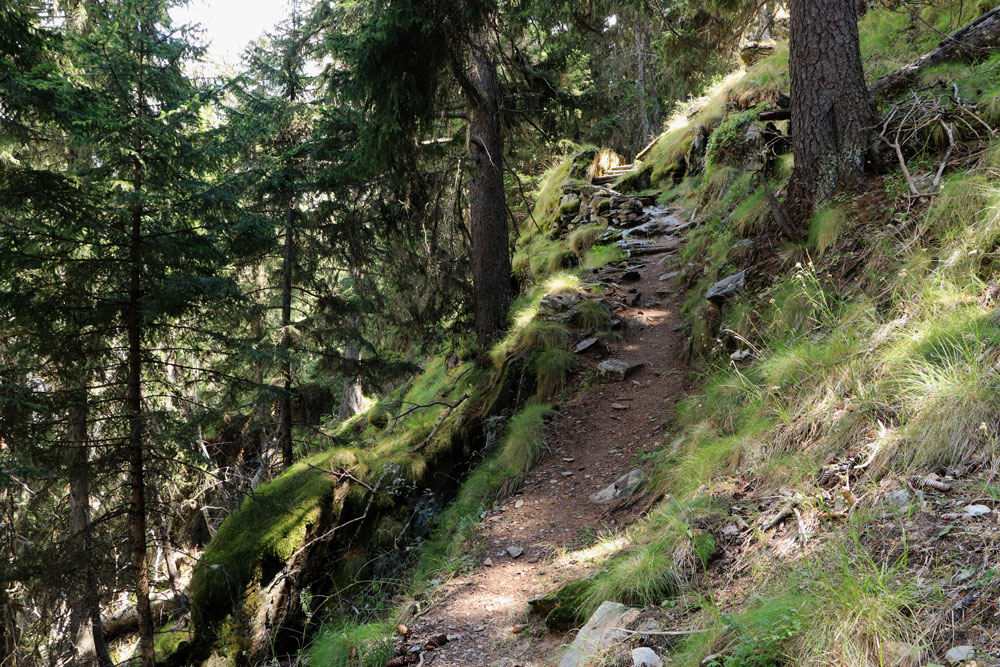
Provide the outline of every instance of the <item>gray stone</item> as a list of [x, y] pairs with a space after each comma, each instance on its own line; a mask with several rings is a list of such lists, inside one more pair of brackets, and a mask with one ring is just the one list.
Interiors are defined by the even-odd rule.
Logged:
[[590, 496], [591, 501], [598, 504], [603, 504], [608, 503], [631, 496], [642, 483], [644, 476], [641, 469], [635, 469], [623, 475], [617, 479], [611, 484]]
[[970, 515], [974, 517], [988, 515], [993, 511], [989, 507], [979, 504], [973, 504], [965, 507], [964, 509], [965, 513]]
[[558, 294], [548, 294], [543, 297], [540, 302], [540, 310], [556, 313], [567, 311], [577, 303], [581, 297], [575, 293], [562, 293]]
[[599, 339], [595, 337], [587, 338], [579, 342], [574, 349], [575, 353], [580, 354], [587, 352], [597, 346], [599, 342]]
[[886, 494], [881, 501], [888, 509], [893, 510], [905, 509], [910, 504], [910, 494], [905, 488], [901, 488]]
[[956, 665], [973, 659], [977, 655], [974, 646], [964, 645], [953, 647], [948, 650], [945, 656], [945, 660], [952, 665]]
[[597, 369], [599, 379], [606, 382], [617, 381], [622, 381], [626, 379], [642, 368], [644, 364], [632, 364], [619, 359], [608, 359], [598, 364]]
[[640, 647], [632, 650], [632, 659], [634, 667], [662, 667], [663, 663], [657, 654], [651, 649], [647, 647]]
[[657, 280], [662, 281], [670, 280], [680, 275], [680, 271], [673, 271], [661, 275]]
[[588, 664], [604, 650], [627, 637], [627, 633], [623, 629], [636, 620], [640, 611], [615, 602], [604, 601], [579, 632], [559, 663], [559, 667], [581, 667]]
[[508, 555], [513, 558], [518, 558], [524, 553], [523, 549], [517, 546], [511, 546], [506, 549]]
[[716, 301], [722, 301], [735, 294], [744, 292], [746, 288], [745, 281], [745, 270], [743, 270], [715, 283], [706, 294], [706, 299]]
[[635, 270], [627, 270], [621, 277], [622, 282], [635, 282], [641, 280], [641, 275], [639, 271]]

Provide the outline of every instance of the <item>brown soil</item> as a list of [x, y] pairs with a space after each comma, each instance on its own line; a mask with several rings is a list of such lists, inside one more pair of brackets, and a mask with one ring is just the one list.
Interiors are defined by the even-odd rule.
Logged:
[[[425, 665], [548, 665], [565, 637], [548, 633], [539, 617], [530, 615], [528, 601], [586, 573], [596, 565], [590, 550], [598, 536], [619, 533], [639, 516], [643, 502], [639, 496], [623, 503], [595, 504], [588, 497], [642, 463], [641, 454], [660, 448], [664, 434], [662, 424], [689, 388], [682, 356], [685, 338], [680, 329], [681, 298], [674, 281], [659, 281], [659, 277], [670, 270], [673, 253], [666, 252], [628, 261], [629, 266], [641, 263], [641, 280], [614, 288], [622, 338], [605, 349], [586, 353], [573, 380], [577, 383], [572, 397], [560, 405], [545, 441], [549, 450], [518, 492], [485, 515], [476, 538], [474, 570], [442, 584], [428, 612], [411, 622], [412, 635], [405, 643], [416, 647], [441, 634], [454, 636], [445, 646], [423, 652]], [[608, 356], [635, 363], [645, 362], [645, 367], [623, 382], [604, 384], [592, 382], [594, 366]], [[635, 287], [643, 294], [638, 305], [630, 307], [623, 304]], [[508, 546], [524, 549], [517, 559], [507, 554]], [[665, 237], [653, 238], [655, 245], [667, 245]]]

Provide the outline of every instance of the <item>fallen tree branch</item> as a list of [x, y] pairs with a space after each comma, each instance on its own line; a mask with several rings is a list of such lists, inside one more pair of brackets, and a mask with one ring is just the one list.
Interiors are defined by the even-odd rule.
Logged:
[[910, 63], [878, 79], [871, 87], [872, 94], [883, 99], [890, 97], [912, 85], [921, 71], [947, 61], [960, 60], [969, 60], [981, 57], [1000, 47], [1000, 6], [987, 12], [941, 41], [938, 47]]
[[453, 404], [448, 406], [448, 409], [444, 411], [436, 423], [431, 432], [423, 442], [410, 450], [412, 452], [420, 451], [431, 442], [442, 424], [453, 411], [456, 408], [470, 396], [466, 393]]

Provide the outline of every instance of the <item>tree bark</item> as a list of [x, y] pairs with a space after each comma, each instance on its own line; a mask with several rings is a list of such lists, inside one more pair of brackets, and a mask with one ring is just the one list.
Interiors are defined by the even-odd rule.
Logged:
[[759, 25], [756, 40], [757, 42], [770, 41], [772, 37], [773, 10], [772, 3], [766, 2], [761, 2], [758, 11], [758, 21]]
[[73, 557], [83, 571], [82, 586], [71, 609], [70, 630], [72, 634], [77, 664], [112, 667], [113, 663], [109, 655], [102, 624], [97, 576], [94, 563], [94, 546], [91, 528], [89, 486], [91, 453], [88, 426], [88, 403], [87, 388], [76, 389], [69, 416], [70, 430], [68, 434], [72, 451], [69, 463], [70, 487], [70, 527], [73, 550]]
[[487, 31], [482, 32], [471, 48], [469, 78], [477, 93], [469, 98], [469, 152], [472, 165], [469, 190], [472, 245], [471, 259], [474, 293], [474, 313], [479, 352], [478, 361], [485, 365], [489, 349], [505, 329], [507, 312], [510, 301], [510, 272], [509, 237], [502, 172], [503, 146], [499, 108], [499, 88], [496, 65], [491, 52]]
[[282, 268], [281, 338], [280, 345], [282, 353], [281, 370], [283, 391], [280, 404], [279, 417], [279, 440], [283, 466], [288, 468], [294, 463], [292, 431], [292, 372], [291, 349], [292, 338], [290, 329], [291, 321], [291, 308], [293, 281], [293, 266], [295, 257], [294, 234], [294, 223], [295, 213], [294, 206], [289, 202], [286, 211], [286, 219]]
[[840, 187], [857, 179], [863, 172], [874, 144], [878, 117], [864, 77], [861, 60], [854, 0], [791, 0], [790, 56], [789, 61], [791, 84], [791, 134], [795, 165], [786, 202], [790, 219], [800, 223], [810, 215], [815, 203], [827, 199]]
[[1000, 47], [1000, 7], [987, 12], [961, 29], [942, 40], [938, 47], [910, 63], [878, 79], [871, 87], [872, 94], [880, 98], [889, 98], [913, 84], [919, 73], [925, 69], [948, 61], [959, 60], [971, 60], [989, 55]]
[[[143, 242], [142, 229], [143, 207], [141, 200], [144, 175], [142, 158], [143, 152], [142, 128], [136, 130], [135, 151], [134, 191], [137, 202], [132, 209], [129, 252], [128, 304], [126, 314], [127, 356], [127, 386], [126, 407], [128, 422], [128, 437], [127, 441], [130, 497], [129, 515], [131, 559], [135, 580], [136, 606], [139, 618], [140, 655], [143, 667], [155, 666], [154, 630], [149, 598], [149, 578], [147, 558], [145, 481], [144, 474], [144, 427], [142, 409], [142, 246]], [[144, 107], [144, 92], [141, 80], [137, 88], [137, 116], [141, 118]]]

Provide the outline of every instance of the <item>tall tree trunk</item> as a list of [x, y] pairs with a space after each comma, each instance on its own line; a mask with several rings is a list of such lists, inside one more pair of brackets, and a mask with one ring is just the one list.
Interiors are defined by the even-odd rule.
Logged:
[[646, 71], [647, 33], [641, 13], [637, 13], [634, 32], [637, 66], [637, 83], [639, 90], [640, 116], [640, 128], [641, 136], [640, 145], [646, 145], [653, 133], [653, 127], [649, 115], [650, 97], [647, 90]]
[[759, 42], [766, 41], [772, 40], [772, 26], [774, 13], [772, 3], [768, 2], [761, 2], [758, 8], [758, 32], [755, 40]]
[[70, 489], [70, 526], [74, 558], [83, 571], [82, 586], [71, 609], [70, 627], [73, 639], [77, 664], [112, 667], [113, 663], [109, 655], [102, 625], [97, 576], [94, 561], [94, 546], [91, 528], [89, 487], [90, 475], [90, 456], [91, 452], [88, 427], [88, 390], [84, 387], [75, 391], [69, 417], [70, 430], [68, 434], [72, 451], [69, 463]]
[[863, 173], [874, 144], [878, 117], [864, 77], [860, 53], [855, 0], [791, 0], [790, 53], [789, 64], [791, 83], [791, 132], [795, 166], [788, 193], [787, 204], [791, 219], [801, 223], [811, 214], [814, 204], [828, 198], [837, 188], [854, 180]]
[[490, 47], [488, 32], [484, 30], [471, 48], [469, 77], [478, 94], [469, 98], [469, 149], [472, 168], [469, 189], [472, 245], [471, 259], [474, 293], [474, 313], [479, 352], [478, 359], [481, 364], [485, 363], [488, 351], [505, 328], [507, 312], [510, 301], [510, 271], [509, 238], [502, 171], [503, 147], [499, 106], [499, 89], [496, 66]]
[[281, 324], [282, 331], [280, 345], [282, 356], [281, 368], [283, 393], [281, 399], [279, 415], [279, 440], [283, 466], [288, 469], [293, 463], [292, 414], [292, 396], [291, 392], [292, 380], [291, 344], [292, 340], [290, 328], [291, 322], [291, 308], [293, 281], [293, 265], [295, 257], [294, 238], [294, 221], [295, 213], [294, 206], [289, 202], [286, 211], [286, 219], [282, 268], [282, 291]]
[[[136, 129], [135, 149], [134, 193], [137, 201], [132, 210], [129, 253], [129, 274], [128, 303], [126, 315], [127, 349], [127, 390], [126, 405], [128, 420], [128, 457], [130, 500], [129, 515], [132, 565], [135, 578], [136, 606], [139, 620], [140, 654], [143, 667], [155, 666], [154, 630], [149, 597], [149, 578], [147, 556], [145, 478], [144, 473], [144, 427], [142, 409], [142, 246], [143, 242], [142, 229], [143, 207], [141, 200], [144, 176], [142, 158], [143, 152], [142, 127]], [[137, 116], [141, 119], [144, 107], [144, 93], [141, 81], [137, 89]]]
[[[347, 419], [360, 412], [363, 406], [363, 397], [360, 376], [356, 372], [348, 371], [351, 375], [345, 378], [343, 385], [342, 398], [338, 414], [339, 419]], [[345, 346], [344, 359], [350, 362], [360, 362], [361, 354], [360, 344], [351, 339]], [[352, 288], [356, 295], [360, 276], [360, 270], [356, 261], [352, 260], [349, 272], [352, 283]], [[348, 318], [348, 327], [352, 335], [360, 339], [361, 334], [360, 327], [360, 317], [355, 315]]]

